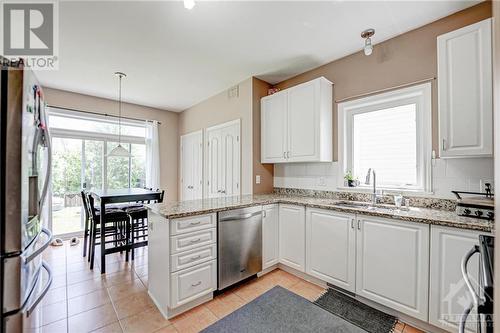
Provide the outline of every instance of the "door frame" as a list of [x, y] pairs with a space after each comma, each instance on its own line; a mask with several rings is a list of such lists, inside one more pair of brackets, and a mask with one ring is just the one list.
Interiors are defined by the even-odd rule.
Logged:
[[205, 167], [204, 158], [205, 154], [204, 149], [204, 136], [203, 129], [199, 129], [201, 130], [194, 131], [180, 136], [179, 145], [180, 156], [179, 163], [179, 174], [180, 178], [179, 187], [179, 197], [183, 200], [184, 189], [183, 178], [184, 180], [183, 169], [183, 142], [186, 138], [194, 136], [200, 136], [201, 146], [200, 152], [201, 168], [202, 168], [201, 175], [201, 184], [202, 200], [205, 196], [204, 172]]
[[238, 135], [239, 153], [239, 179], [238, 183], [239, 195], [241, 195], [241, 175], [242, 171], [241, 154], [241, 117], [233, 120], [208, 127], [203, 130], [203, 152], [206, 148], [206, 152], [203, 157], [204, 162], [203, 163], [203, 198], [208, 198], [208, 184], [206, 183], [208, 179], [208, 152], [209, 150], [208, 143], [209, 145], [208, 134], [211, 131], [221, 129], [232, 126], [237, 126]]

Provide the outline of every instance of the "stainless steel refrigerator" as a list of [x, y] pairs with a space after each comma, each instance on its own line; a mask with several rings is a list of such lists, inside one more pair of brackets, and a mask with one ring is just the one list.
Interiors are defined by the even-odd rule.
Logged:
[[52, 236], [46, 225], [49, 217], [48, 198], [51, 160], [50, 137], [48, 127], [43, 92], [33, 73], [23, 68], [20, 63], [1, 61], [0, 98], [1, 107], [0, 118], [0, 276], [1, 323], [3, 332], [36, 332], [41, 325], [40, 302], [49, 289], [52, 280], [50, 268], [43, 260], [42, 252], [49, 246]]

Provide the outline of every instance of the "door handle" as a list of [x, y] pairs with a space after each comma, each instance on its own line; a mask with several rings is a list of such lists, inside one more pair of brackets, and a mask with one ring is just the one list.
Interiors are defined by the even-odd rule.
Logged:
[[225, 190], [221, 190], [221, 193], [224, 194], [227, 192]]
[[360, 230], [361, 230], [361, 224], [359, 218], [357, 221], [357, 229]]
[[196, 282], [198, 283], [190, 284], [194, 287], [198, 286], [203, 282], [200, 281]]
[[467, 265], [470, 259], [475, 253], [479, 253], [479, 246], [475, 245], [472, 249], [468, 251], [462, 259], [461, 263], [461, 267], [462, 275], [470, 294], [471, 294], [472, 300], [467, 306], [464, 311], [460, 319], [459, 326], [459, 333], [464, 333], [465, 331], [466, 322], [467, 318], [471, 311], [474, 306], [478, 306], [479, 301], [479, 297], [473, 288], [469, 278], [468, 272]]
[[191, 243], [196, 243], [202, 240], [200, 239], [202, 238], [196, 238], [198, 239], [190, 240]]
[[446, 140], [444, 139], [442, 139], [442, 150], [445, 151], [446, 149]]
[[201, 221], [198, 221], [194, 222], [190, 222], [190, 225], [197, 225], [201, 223]]
[[290, 151], [287, 151], [287, 159], [291, 158], [290, 157]]
[[354, 229], [354, 219], [351, 219], [351, 228]]
[[193, 261], [201, 258], [201, 255], [196, 255], [198, 256], [192, 257], [191, 256], [190, 260]]

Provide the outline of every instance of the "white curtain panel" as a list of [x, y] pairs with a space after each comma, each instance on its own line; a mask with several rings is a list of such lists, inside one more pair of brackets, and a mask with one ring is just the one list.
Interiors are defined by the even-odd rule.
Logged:
[[146, 124], [146, 187], [151, 188], [154, 190], [160, 188], [160, 172], [159, 149], [159, 141], [158, 128], [159, 126], [158, 121], [147, 121]]

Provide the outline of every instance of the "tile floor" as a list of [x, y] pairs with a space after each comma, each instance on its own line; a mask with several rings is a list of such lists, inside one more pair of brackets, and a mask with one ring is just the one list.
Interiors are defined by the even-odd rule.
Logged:
[[[323, 292], [322, 288], [281, 270], [276, 270], [260, 278], [231, 289], [208, 302], [170, 320], [165, 320], [147, 295], [148, 272], [147, 267], [147, 248], [138, 249], [134, 262], [125, 262], [124, 255], [116, 254], [107, 256], [106, 274], [101, 276], [97, 261], [94, 271], [89, 270], [86, 258], [82, 257], [82, 245], [71, 247], [66, 241], [63, 247], [52, 247], [44, 253], [44, 258], [50, 265], [54, 274], [54, 280], [50, 290], [42, 302], [43, 322], [42, 332], [58, 333], [69, 332], [101, 332], [105, 333], [124, 332], [134, 332], [141, 333], [156, 332], [160, 333], [177, 332], [183, 333], [200, 331], [225, 316], [277, 285], [284, 287], [299, 295], [311, 300], [315, 299]], [[411, 333], [422, 332], [410, 326], [399, 322], [394, 333]]]

